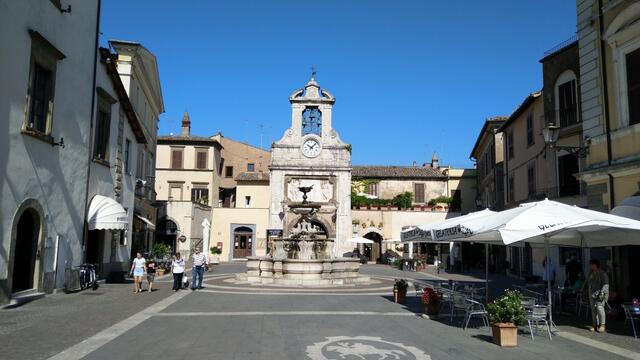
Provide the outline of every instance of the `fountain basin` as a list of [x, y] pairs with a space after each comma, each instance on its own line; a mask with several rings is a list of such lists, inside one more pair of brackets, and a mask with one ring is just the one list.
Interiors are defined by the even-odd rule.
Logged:
[[320, 259], [303, 260], [299, 259], [275, 259], [268, 257], [249, 257], [247, 263], [248, 270], [246, 274], [242, 274], [237, 278], [253, 284], [276, 284], [290, 286], [302, 286], [306, 287], [357, 284], [368, 283], [371, 279], [367, 276], [359, 276], [360, 259], [352, 258]]

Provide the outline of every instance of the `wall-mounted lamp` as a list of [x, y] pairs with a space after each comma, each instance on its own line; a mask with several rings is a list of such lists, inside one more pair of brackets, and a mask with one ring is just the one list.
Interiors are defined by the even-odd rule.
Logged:
[[61, 137], [59, 142], [53, 142], [52, 145], [53, 147], [58, 146], [59, 146], [64, 149], [65, 147], [64, 141], [63, 137]]
[[71, 14], [72, 10], [71, 5], [68, 5], [66, 9], [61, 7], [60, 7], [59, 11], [64, 14], [65, 13]]
[[556, 143], [558, 139], [559, 133], [560, 128], [553, 123], [549, 123], [546, 127], [542, 129], [542, 133], [545, 144], [550, 148], [556, 151], [560, 151], [564, 150], [570, 154], [579, 158], [583, 158], [586, 157], [589, 151], [588, 142], [589, 144], [589, 138], [585, 139], [587, 146], [557, 146]]

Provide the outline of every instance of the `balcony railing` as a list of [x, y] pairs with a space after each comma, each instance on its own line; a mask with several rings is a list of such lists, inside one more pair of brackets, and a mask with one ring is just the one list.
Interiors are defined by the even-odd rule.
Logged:
[[544, 52], [544, 56], [546, 57], [562, 50], [571, 45], [578, 40], [577, 34], [572, 36], [566, 40], [556, 45], [550, 49]]

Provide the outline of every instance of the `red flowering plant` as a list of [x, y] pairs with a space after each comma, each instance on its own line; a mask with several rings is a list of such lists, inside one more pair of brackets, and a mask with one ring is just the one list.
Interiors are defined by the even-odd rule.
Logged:
[[423, 305], [431, 307], [435, 307], [439, 306], [440, 302], [440, 298], [438, 294], [434, 289], [428, 287], [423, 290], [423, 292], [421, 296], [421, 301]]

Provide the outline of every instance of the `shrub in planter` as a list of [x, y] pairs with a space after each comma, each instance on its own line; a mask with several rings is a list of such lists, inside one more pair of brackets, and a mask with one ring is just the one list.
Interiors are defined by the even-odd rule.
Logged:
[[425, 288], [421, 296], [421, 301], [424, 307], [424, 314], [431, 315], [436, 315], [439, 313], [440, 305], [440, 298], [438, 294], [434, 289], [430, 288]]
[[525, 319], [525, 312], [522, 303], [522, 296], [519, 292], [511, 290], [506, 290], [504, 295], [486, 306], [489, 320], [492, 325], [493, 341], [497, 344], [504, 347], [511, 346], [517, 346], [517, 326], [523, 323]]
[[396, 279], [394, 285], [393, 293], [394, 295], [394, 302], [397, 303], [404, 304], [405, 302], [408, 286], [408, 284], [406, 280], [402, 279]]

